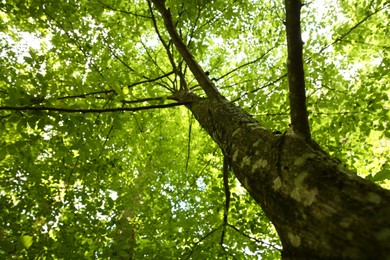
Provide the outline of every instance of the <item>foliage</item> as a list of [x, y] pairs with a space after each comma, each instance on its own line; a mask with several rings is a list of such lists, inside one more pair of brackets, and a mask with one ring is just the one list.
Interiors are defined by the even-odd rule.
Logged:
[[[227, 232], [221, 247], [221, 233], [223, 229], [224, 193], [222, 178], [222, 158], [219, 150], [184, 107], [128, 112], [119, 109], [172, 103], [168, 98], [171, 92], [180, 88], [180, 78], [174, 74], [174, 65], [184, 74], [188, 85], [195, 92], [201, 94], [200, 88], [171, 43], [157, 12], [151, 13], [147, 1], [72, 0], [68, 1], [7, 1], [0, 2], [0, 40], [2, 48], [0, 55], [0, 107], [41, 107], [95, 109], [119, 108], [115, 113], [69, 113], [54, 111], [0, 109], [0, 239], [0, 257], [93, 259], [98, 258], [126, 258], [131, 254], [136, 259], [146, 258], [171, 259], [179, 258], [210, 259], [223, 256], [239, 259], [278, 258], [280, 246], [275, 230], [260, 209], [238, 183], [230, 176], [231, 202]], [[389, 153], [389, 41], [389, 3], [382, 1], [334, 1], [311, 1], [304, 5], [303, 22], [308, 100], [313, 136], [325, 149], [369, 179], [390, 188], [388, 159]], [[284, 16], [282, 1], [213, 0], [175, 1], [166, 2], [173, 14], [179, 31], [197, 60], [208, 72], [225, 96], [254, 115], [266, 127], [284, 132], [288, 127], [288, 116]], [[154, 29], [153, 16], [159, 30]]]

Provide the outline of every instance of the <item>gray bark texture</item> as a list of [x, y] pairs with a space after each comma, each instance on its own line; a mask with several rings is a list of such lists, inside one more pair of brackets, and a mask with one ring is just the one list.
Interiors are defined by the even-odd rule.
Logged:
[[182, 93], [175, 98], [184, 101], [193, 101], [188, 107], [201, 125], [221, 148], [237, 178], [264, 211], [277, 230], [283, 246], [283, 259], [325, 259], [329, 258], [346, 259], [390, 259], [390, 192], [358, 176], [344, 167], [341, 163], [320, 149], [307, 144], [303, 138], [289, 131], [281, 135], [276, 135], [264, 127], [246, 112], [223, 98], [211, 99], [199, 98], [190, 93]]

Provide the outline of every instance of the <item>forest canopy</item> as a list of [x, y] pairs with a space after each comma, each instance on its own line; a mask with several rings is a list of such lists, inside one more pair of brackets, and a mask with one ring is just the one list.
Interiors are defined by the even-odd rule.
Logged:
[[[203, 97], [205, 93], [172, 42], [160, 14], [151, 2], [146, 0], [119, 0], [17, 1], [3, 0], [0, 5], [0, 178], [0, 257], [93, 259], [97, 258], [150, 259], [212, 259], [216, 257], [231, 257], [235, 259], [276, 259], [280, 257], [281, 245], [276, 230], [261, 209], [231, 173], [224, 185], [223, 157], [220, 149], [198, 123], [183, 102], [175, 102], [171, 95], [184, 87]], [[389, 109], [390, 83], [389, 1], [319, 1], [303, 2], [301, 18], [307, 104], [313, 139], [325, 150], [359, 175], [385, 188], [390, 189], [390, 168], [388, 160], [390, 153]], [[288, 130], [290, 124], [286, 59], [285, 9], [283, 1], [238, 0], [234, 1], [206, 0], [181, 1], [167, 0], [165, 4], [171, 13], [178, 34], [219, 91], [230, 101], [243, 109], [267, 128], [282, 134]], [[226, 193], [230, 193], [229, 222], [224, 222]]]

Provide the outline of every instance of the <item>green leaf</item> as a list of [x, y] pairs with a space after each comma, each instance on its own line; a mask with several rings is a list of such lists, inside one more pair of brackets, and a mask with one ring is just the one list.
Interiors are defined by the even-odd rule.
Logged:
[[31, 64], [35, 61], [30, 57], [26, 56], [22, 58], [24, 59], [26, 63]]
[[20, 246], [21, 244], [23, 248], [27, 249], [32, 245], [33, 241], [33, 237], [28, 235], [24, 235], [20, 237], [19, 240]]
[[378, 182], [386, 180], [390, 180], [390, 170], [388, 169], [384, 169], [378, 172], [374, 175], [369, 175], [365, 178], [374, 182]]

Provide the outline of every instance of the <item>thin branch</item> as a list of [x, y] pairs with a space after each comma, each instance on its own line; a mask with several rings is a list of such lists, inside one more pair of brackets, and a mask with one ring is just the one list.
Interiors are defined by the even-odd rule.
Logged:
[[90, 96], [104, 94], [108, 94], [116, 92], [113, 90], [106, 90], [104, 91], [99, 91], [87, 93], [84, 94], [72, 95], [60, 97], [57, 98], [57, 100], [67, 99], [80, 98], [87, 98], [85, 97]]
[[4, 119], [11, 116], [11, 114], [8, 114], [4, 116], [0, 116], [0, 122], [3, 118]]
[[[164, 71], [158, 63], [156, 59], [156, 58], [159, 54], [154, 51], [153, 48], [149, 49], [146, 44], [145, 44], [143, 40], [140, 40], [140, 42], [142, 45], [147, 55], [152, 62], [161, 72], [165, 73]], [[171, 82], [173, 82], [172, 79]], [[152, 55], [153, 53], [153, 57]]]
[[155, 17], [153, 11], [150, 0], [147, 1], [150, 12], [151, 15], [154, 28], [157, 35], [165, 50], [172, 67], [176, 75], [178, 72], [176, 64], [172, 53], [170, 50], [168, 45], [163, 38], [158, 28], [157, 22]]
[[168, 45], [163, 38], [158, 28], [157, 22], [152, 9], [151, 2], [148, 0], [148, 5], [151, 15], [154, 28], [159, 39], [163, 46], [166, 51], [168, 57], [174, 70], [176, 71], [176, 64], [175, 64], [173, 56], [170, 50]]
[[225, 194], [225, 204], [223, 222], [221, 236], [220, 243], [221, 247], [225, 250], [223, 246], [223, 243], [226, 231], [226, 227], [228, 224], [228, 216], [230, 204], [231, 197], [231, 193], [229, 188], [229, 184], [228, 180], [229, 176], [229, 166], [227, 156], [224, 156], [223, 163], [223, 182]]
[[385, 45], [380, 45], [366, 42], [360, 41], [353, 40], [355, 41], [348, 40], [342, 39], [338, 41], [343, 42], [345, 42], [351, 44], [358, 44], [365, 45], [377, 48], [384, 49], [390, 49], [390, 44], [389, 46]]
[[287, 73], [280, 76], [276, 79], [271, 82], [257, 88], [248, 92], [246, 92], [242, 94], [238, 97], [234, 98], [231, 102], [238, 102], [236, 101], [240, 100], [245, 96], [246, 96], [251, 93], [255, 93], [262, 89], [264, 89], [276, 83], [281, 80], [287, 76]]
[[287, 112], [283, 112], [279, 113], [266, 113], [256, 114], [252, 114], [252, 116], [257, 117], [272, 116], [287, 116], [290, 114]]
[[102, 38], [110, 52], [116, 59], [130, 71], [132, 72], [136, 72], [133, 68], [121, 59], [111, 47], [107, 39], [103, 36], [102, 37]]
[[69, 173], [69, 175], [66, 182], [66, 191], [67, 193], [72, 186], [70, 185], [71, 179], [72, 178], [76, 168], [79, 166], [80, 157], [77, 157], [76, 161], [73, 165], [72, 169], [71, 170]]
[[125, 107], [119, 108], [96, 109], [90, 109], [70, 108], [48, 107], [20, 106], [1, 106], [0, 111], [4, 110], [9, 111], [51, 111], [69, 113], [106, 113], [110, 112], [135, 111], [147, 110], [165, 108], [180, 106], [189, 104], [191, 102], [179, 102], [175, 103], [156, 105], [144, 106], [129, 108]]
[[[70, 40], [70, 41], [74, 43], [77, 48], [83, 55], [86, 60], [87, 58], [88, 60], [89, 56], [81, 45], [78, 41], [79, 40], [74, 39], [70, 33], [63, 27], [61, 23], [60, 23], [44, 8], [43, 10], [46, 15], [47, 16], [55, 23], [55, 27], [56, 26], [65, 33]], [[91, 58], [90, 63], [94, 69], [99, 75], [104, 81], [105, 79], [105, 78], [101, 71], [92, 59]], [[68, 20], [69, 24], [72, 28], [74, 30], [72, 22]]]
[[204, 236], [200, 238], [197, 242], [194, 243], [192, 248], [190, 252], [186, 258], [187, 259], [189, 259], [195, 250], [195, 249], [198, 245], [200, 243], [206, 239], [220, 228], [221, 227], [218, 227], [211, 230], [211, 231]]
[[[74, 39], [72, 36], [69, 32], [62, 27], [63, 28], [59, 27], [64, 31], [71, 41], [75, 42], [74, 43], [82, 54], [83, 54], [86, 59], [90, 58], [90, 63], [95, 70], [100, 76], [104, 81], [105, 79], [101, 69], [98, 66], [88, 54], [79, 41], [76, 33], [76, 37]], [[72, 21], [67, 17], [65, 17], [73, 31], [73, 32], [78, 30], [76, 28], [75, 30]], [[54, 20], [58, 25], [59, 23]], [[52, 19], [54, 19], [53, 17]]]
[[[123, 65], [130, 70], [130, 71], [135, 73], [146, 80], [134, 84], [128, 85], [129, 88], [142, 83], [150, 82], [155, 81], [154, 79], [150, 79], [150, 78], [144, 75], [141, 75], [138, 73], [119, 57], [112, 49], [109, 45], [108, 41], [103, 37], [103, 38], [107, 45], [111, 53], [116, 59], [120, 61], [122, 65]], [[149, 50], [141, 40], [141, 43], [146, 51], [147, 54], [150, 59], [159, 69], [164, 75], [163, 77], [159, 77], [158, 79], [162, 79], [164, 77], [168, 77], [168, 78], [173, 84], [173, 81], [169, 79], [169, 77], [168, 76], [174, 73], [174, 71], [167, 73], [159, 66], [155, 59], [151, 56]], [[171, 89], [168, 85], [162, 84], [157, 84], [159, 85], [171, 92], [172, 92], [172, 87]]]
[[[103, 91], [99, 91], [82, 94], [66, 96], [62, 97], [58, 97], [57, 100], [65, 99], [78, 98], [85, 98], [88, 96], [94, 95], [105, 94], [115, 93], [115, 90], [105, 90]], [[131, 88], [141, 84], [154, 82], [169, 76], [169, 75], [173, 74], [173, 71], [170, 72], [164, 75], [157, 77], [158, 78], [149, 79], [137, 82], [127, 85], [128, 88]]]
[[[180, 68], [179, 70], [176, 64], [175, 61], [173, 54], [173, 47], [171, 51], [170, 48], [170, 43], [168, 44], [165, 42], [159, 31], [157, 24], [150, 1], [148, 0], [148, 4], [152, 18], [154, 28], [166, 52], [171, 64], [174, 71], [176, 75], [178, 75], [180, 79], [180, 90], [183, 90], [188, 91], [188, 87], [183, 73], [182, 72]], [[179, 16], [180, 17], [181, 13]], [[176, 82], [176, 77], [175, 80]], [[175, 88], [175, 83], [174, 86]]]
[[228, 224], [229, 227], [233, 229], [239, 233], [243, 236], [246, 237], [253, 242], [260, 244], [264, 247], [271, 247], [276, 250], [281, 251], [281, 249], [276, 247], [276, 246], [270, 243], [269, 243], [262, 241], [250, 236], [243, 232], [239, 229], [233, 225], [232, 224]]
[[222, 96], [217, 89], [214, 84], [209, 78], [206, 74], [202, 67], [198, 64], [191, 53], [188, 48], [178, 34], [176, 29], [172, 20], [172, 15], [169, 9], [165, 8], [164, 1], [158, 0], [151, 0], [156, 7], [160, 13], [164, 21], [165, 26], [171, 38], [173, 43], [176, 47], [178, 51], [186, 62], [192, 72], [194, 76], [209, 98], [213, 98], [218, 99], [222, 98]]
[[108, 132], [101, 147], [101, 149], [97, 157], [98, 159], [102, 155], [105, 148], [107, 142], [114, 128], [115, 123], [114, 125], [115, 120], [117, 120], [120, 114], [119, 112], [116, 117], [113, 119], [113, 123], [112, 123]]
[[163, 97], [157, 97], [155, 98], [147, 98], [131, 100], [122, 100], [121, 102], [125, 104], [131, 104], [144, 102], [155, 101], [161, 101], [167, 98]]
[[186, 36], [187, 40], [188, 38], [187, 46], [190, 46], [192, 42], [193, 37], [198, 23], [200, 19], [201, 14], [203, 7], [205, 7], [207, 3], [206, 1], [205, 4], [203, 6], [199, 5], [198, 7], [197, 14], [195, 20], [195, 22], [193, 23], [189, 33]]
[[216, 12], [217, 14], [209, 19], [198, 28], [201, 29], [206, 26], [211, 24], [214, 23], [214, 20], [218, 20], [226, 10], [232, 6], [234, 6], [237, 1], [238, 0], [233, 0], [235, 1], [228, 1], [226, 4], [225, 8]]
[[311, 114], [320, 115], [341, 115], [354, 114], [358, 114], [371, 113], [372, 111], [367, 110], [365, 110], [360, 111], [347, 111], [331, 112], [314, 112]]
[[[149, 49], [143, 41], [142, 40], [140, 41], [142, 45], [145, 50], [147, 55], [152, 62], [155, 66], [156, 67], [163, 73], [165, 73], [165, 72], [158, 63], [157, 60], [156, 55], [157, 57], [158, 53], [157, 54], [152, 50], [150, 51]], [[173, 86], [174, 87], [169, 87], [169, 85], [164, 85], [164, 89], [165, 88], [172, 92], [174, 89], [175, 88], [174, 83], [175, 80], [172, 80], [172, 79], [168, 77], [168, 79], [171, 83]], [[175, 69], [174, 68], [172, 74], [175, 73]], [[151, 55], [154, 54], [154, 57]], [[176, 80], [176, 77], [175, 78]]]
[[[322, 48], [320, 51], [316, 52], [316, 56], [331, 46], [336, 44], [337, 43], [342, 41], [346, 42], [350, 42], [350, 41], [343, 39], [352, 32], [360, 25], [366, 21], [372, 16], [382, 10], [386, 8], [386, 6], [382, 6], [384, 7], [378, 9], [364, 18], [352, 27], [345, 33], [338, 37], [331, 43]], [[273, 81], [251, 91], [247, 92], [245, 92], [239, 96], [233, 99], [232, 102], [236, 102], [246, 96], [250, 93], [255, 93], [258, 91], [274, 84], [282, 79], [287, 76], [287, 74], [283, 74], [278, 78]], [[381, 46], [363, 42], [356, 41], [354, 42], [369, 45], [371, 45], [375, 47], [390, 48], [390, 46]], [[312, 57], [305, 59], [306, 62], [310, 62], [312, 59]], [[218, 80], [224, 77], [224, 76], [221, 77], [217, 79]], [[223, 88], [227, 88], [230, 86], [226, 86]]]
[[113, 11], [120, 12], [126, 14], [132, 15], [138, 17], [146, 18], [150, 19], [151, 17], [128, 11], [115, 8], [109, 5], [102, 2], [103, 1], [98, 0], [98, 1], [103, 7]]
[[235, 72], [245, 67], [256, 63], [263, 59], [264, 57], [274, 49], [278, 46], [273, 46], [264, 53], [259, 57], [255, 59], [240, 65], [227, 73], [216, 79], [218, 81]]
[[138, 121], [136, 116], [134, 115], [133, 117], [136, 124], [140, 133], [144, 133], [144, 131], [141, 127]]
[[341, 41], [348, 35], [352, 32], [357, 28], [371, 17], [374, 15], [387, 8], [386, 4], [381, 8], [376, 9], [374, 12], [373, 12], [369, 14], [349, 29], [349, 30], [338, 37], [331, 43], [322, 48], [317, 54], [321, 53], [331, 46], [332, 46]]
[[[134, 87], [134, 86], [145, 83], [149, 83], [154, 82], [167, 77], [174, 73], [174, 71], [170, 71], [172, 72], [169, 72], [161, 76], [151, 79], [149, 79], [142, 81], [131, 84], [128, 85], [128, 88]], [[148, 77], [143, 76], [146, 78]]]
[[[372, 112], [368, 110], [364, 111], [363, 110], [361, 111], [347, 111], [329, 112], [310, 112], [311, 115], [340, 115], [357, 114], [361, 114], [370, 113]], [[255, 117], [268, 116], [287, 116], [290, 114], [287, 112], [282, 112], [278, 113], [265, 113], [257, 114], [253, 114], [251, 115]]]
[[188, 170], [188, 166], [190, 158], [191, 144], [192, 127], [192, 122], [193, 116], [192, 112], [190, 117], [189, 115], [189, 127], [188, 134], [187, 151], [187, 156], [185, 169], [186, 173]]
[[[269, 52], [275, 48], [276, 48], [276, 45], [265, 52], [264, 54], [257, 58], [253, 60], [240, 65], [232, 70], [223, 75], [218, 78], [212, 78], [211, 80], [216, 82], [230, 75], [234, 72], [245, 67], [258, 62], [264, 58]], [[235, 102], [239, 100], [244, 96], [249, 94], [250, 93], [254, 93], [266, 87], [275, 83], [288, 74], [284, 74], [279, 78], [272, 82], [264, 86], [255, 89], [249, 92], [245, 92], [245, 93], [236, 98], [234, 98], [232, 102]], [[244, 83], [251, 82], [258, 80], [258, 78], [252, 78], [245, 80], [241, 81], [228, 85], [224, 86], [220, 86], [220, 89], [227, 89]], [[196, 85], [192, 87], [189, 89], [194, 90], [200, 86]], [[233, 76], [232, 76], [227, 79], [233, 78]]]
[[[180, 90], [183, 90], [188, 91], [189, 89], [187, 82], [184, 75], [185, 75], [187, 66], [184, 66], [184, 69], [182, 67], [182, 62], [180, 62], [178, 71], [180, 82]], [[184, 70], [184, 72], [182, 71]]]

